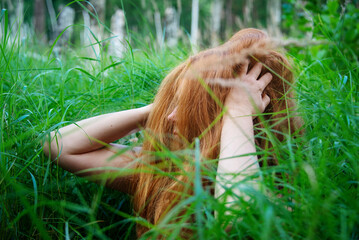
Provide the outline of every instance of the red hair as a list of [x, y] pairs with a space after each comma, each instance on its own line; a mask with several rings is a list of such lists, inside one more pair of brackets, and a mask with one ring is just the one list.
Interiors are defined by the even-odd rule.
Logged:
[[[264, 91], [270, 97], [271, 101], [263, 116], [254, 120], [257, 134], [261, 134], [261, 138], [256, 138], [257, 147], [270, 148], [271, 144], [261, 130], [264, 126], [264, 122], [273, 129], [273, 134], [279, 141], [283, 141], [283, 132], [295, 132], [300, 128], [300, 122], [296, 117], [288, 115], [290, 110], [294, 110], [295, 104], [292, 95], [291, 86], [293, 82], [293, 75], [288, 61], [285, 56], [274, 48], [265, 32], [255, 29], [245, 29], [238, 32], [234, 36], [221, 46], [200, 52], [175, 68], [163, 81], [154, 100], [153, 109], [149, 116], [146, 126], [148, 137], [143, 146], [142, 161], [138, 166], [140, 170], [138, 181], [134, 185], [134, 210], [151, 224], [158, 224], [168, 211], [183, 198], [192, 194], [189, 176], [184, 173], [193, 171], [190, 161], [183, 160], [180, 168], [171, 157], [153, 153], [174, 151], [186, 148], [195, 138], [200, 136], [200, 148], [202, 156], [207, 159], [216, 159], [219, 155], [220, 138], [222, 127], [222, 121], [220, 117], [223, 110], [222, 106], [231, 88], [224, 83], [236, 78], [245, 60], [250, 60], [249, 69], [258, 61], [264, 65], [261, 75], [267, 72], [272, 72], [273, 79]], [[182, 138], [172, 136], [173, 124], [166, 118], [177, 106], [176, 127]], [[138, 224], [136, 229], [139, 237], [149, 229], [148, 228]], [[278, 164], [273, 157], [267, 164], [272, 165]], [[165, 173], [175, 173], [170, 176]], [[191, 155], [186, 157], [191, 160]], [[211, 96], [210, 92], [216, 97]]]

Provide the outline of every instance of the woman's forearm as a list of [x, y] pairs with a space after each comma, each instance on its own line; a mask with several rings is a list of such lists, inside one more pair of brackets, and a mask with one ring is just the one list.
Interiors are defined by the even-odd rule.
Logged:
[[[240, 116], [230, 118], [227, 114], [224, 119], [221, 137], [221, 142], [220, 159], [218, 163], [217, 176], [217, 181], [215, 194], [217, 198], [224, 193], [225, 189], [224, 187], [230, 187], [241, 181], [249, 175], [256, 173], [259, 169], [259, 164], [255, 155], [246, 155], [256, 152], [254, 141], [253, 121], [252, 117], [245, 114], [230, 114], [233, 116]], [[234, 193], [239, 195], [238, 187], [234, 187]], [[231, 202], [233, 200], [227, 198], [227, 202]]]
[[[248, 63], [245, 63], [239, 74], [239, 80], [236, 86], [232, 88], [225, 101], [225, 106], [229, 109], [223, 119], [223, 126], [221, 134], [221, 141], [220, 158], [217, 171], [217, 178], [215, 194], [217, 197], [222, 196], [226, 187], [231, 188], [232, 185], [238, 183], [248, 176], [253, 174], [259, 171], [259, 166], [255, 152], [254, 134], [253, 125], [253, 118], [258, 113], [264, 112], [270, 101], [269, 95], [263, 94], [263, 91], [272, 79], [272, 75], [269, 72], [261, 76], [262, 66], [260, 63], [255, 64], [248, 72]], [[235, 194], [240, 195], [238, 185], [231, 189]], [[232, 200], [227, 198], [229, 204]]]
[[60, 129], [51, 133], [51, 139], [47, 140], [44, 146], [44, 151], [48, 156], [50, 153], [52, 158], [56, 158], [61, 151], [61, 155], [68, 155], [83, 154], [104, 147], [104, 143], [110, 143], [127, 135], [141, 125], [144, 125], [151, 107], [150, 105], [142, 108], [134, 109], [106, 114], [83, 120]]
[[[223, 120], [223, 125], [221, 137], [221, 144], [220, 159], [229, 158], [228, 160], [220, 161], [220, 164], [223, 165], [223, 168], [229, 171], [233, 171], [233, 166], [241, 166], [240, 170], [245, 169], [253, 164], [252, 163], [257, 161], [252, 156], [248, 157], [240, 157], [242, 155], [255, 152], [254, 136], [253, 125], [253, 121], [252, 116], [245, 116], [233, 117], [225, 116]], [[253, 162], [244, 161], [245, 158], [252, 161]], [[233, 160], [229, 159], [232, 158]]]

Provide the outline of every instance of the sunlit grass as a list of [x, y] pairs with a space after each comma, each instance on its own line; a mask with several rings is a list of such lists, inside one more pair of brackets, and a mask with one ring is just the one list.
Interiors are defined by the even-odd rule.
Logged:
[[[72, 122], [92, 116], [146, 105], [152, 100], [161, 81], [171, 68], [183, 61], [189, 54], [189, 50], [177, 49], [158, 51], [151, 49], [131, 49], [121, 61], [113, 61], [104, 54], [100, 60], [94, 61], [85, 57], [83, 49], [70, 50], [57, 57], [46, 58], [49, 48], [41, 48], [29, 40], [15, 41], [7, 32], [1, 40], [0, 51], [1, 104], [0, 159], [0, 239], [62, 239], [133, 239], [136, 222], [145, 223], [133, 214], [129, 197], [75, 176], [54, 165], [42, 152], [41, 140], [51, 131]], [[359, 181], [358, 152], [358, 62], [350, 60], [340, 54], [340, 49], [330, 46], [320, 46], [322, 52], [318, 54], [317, 46], [304, 49], [289, 49], [297, 69], [297, 96], [299, 105], [298, 112], [303, 117], [305, 133], [294, 138], [288, 135], [283, 143], [275, 143], [273, 149], [281, 165], [274, 167], [264, 167], [261, 172], [260, 189], [246, 188], [235, 182], [231, 188], [226, 189], [225, 195], [235, 197], [238, 208], [228, 208], [223, 201], [215, 199], [208, 190], [201, 188], [199, 173], [215, 182], [215, 172], [201, 166], [202, 171], [188, 173], [197, 188], [193, 196], [188, 196], [169, 213], [158, 226], [153, 227], [147, 236], [167, 235], [166, 239], [178, 239], [181, 227], [185, 225], [192, 230], [193, 239], [303, 239], [359, 239], [359, 202], [358, 185]], [[172, 221], [184, 208], [186, 213], [176, 222]], [[240, 187], [244, 196], [235, 196], [235, 187]], [[198, 154], [198, 148], [188, 149], [189, 154]], [[198, 221], [190, 223], [193, 214]], [[259, 176], [249, 176], [245, 181], [250, 180]], [[261, 156], [267, 156], [270, 152], [261, 152]]]

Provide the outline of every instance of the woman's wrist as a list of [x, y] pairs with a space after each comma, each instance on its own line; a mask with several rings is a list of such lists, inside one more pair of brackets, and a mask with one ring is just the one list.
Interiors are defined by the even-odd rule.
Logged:
[[226, 105], [227, 110], [226, 111], [225, 116], [238, 117], [244, 117], [249, 116], [247, 117], [252, 117], [253, 113], [253, 111], [252, 110], [248, 108], [243, 106], [243, 107], [238, 106], [232, 107], [234, 106], [228, 106]]
[[142, 107], [137, 110], [139, 110], [141, 115], [141, 119], [140, 123], [143, 127], [146, 123], [150, 112], [151, 112], [152, 108], [152, 104], [149, 104], [149, 105]]

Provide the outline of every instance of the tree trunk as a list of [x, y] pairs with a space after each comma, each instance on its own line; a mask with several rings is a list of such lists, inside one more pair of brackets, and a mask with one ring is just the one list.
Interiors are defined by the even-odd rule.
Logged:
[[192, 0], [192, 4], [191, 27], [191, 43], [195, 50], [197, 48], [198, 44], [198, 29], [199, 11], [199, 0]]
[[177, 45], [178, 39], [179, 24], [178, 22], [177, 11], [172, 7], [167, 7], [165, 11], [165, 26], [166, 32], [165, 30], [166, 36], [166, 42], [169, 47], [173, 47], [173, 46]]
[[280, 37], [281, 35], [280, 25], [281, 15], [281, 1], [279, 0], [274, 0], [270, 1], [267, 1], [267, 12], [268, 16], [267, 21], [267, 27], [269, 35], [273, 37]]
[[[89, 11], [93, 13], [95, 17], [90, 16], [86, 11], [83, 11], [84, 22], [85, 26], [84, 33], [84, 42], [88, 45], [93, 44], [87, 48], [87, 50], [90, 56], [93, 57], [99, 58], [100, 56], [101, 43], [100, 43], [103, 38], [103, 26], [105, 19], [105, 14], [106, 0], [90, 0], [92, 6], [88, 5]], [[96, 39], [92, 36], [95, 35]], [[93, 6], [95, 9], [94, 11]]]
[[178, 21], [179, 27], [180, 25], [180, 19], [182, 12], [182, 4], [181, 0], [177, 0], [177, 11], [178, 15], [177, 13]]
[[181, 22], [182, 6], [182, 2], [181, 0], [177, 0], [177, 15], [178, 21], [177, 19], [178, 25], [178, 39], [181, 39], [183, 36], [184, 35], [181, 27]]
[[[8, 0], [9, 14], [10, 27], [11, 25], [12, 27], [12, 37], [16, 38], [16, 36], [15, 36], [18, 30], [19, 30], [20, 36], [23, 37], [22, 25], [24, 20], [24, 1], [22, 0], [16, 0], [11, 3], [12, 2]], [[21, 29], [20, 27], [21, 25]]]
[[[69, 6], [65, 6], [61, 11], [61, 12], [58, 18], [58, 24], [56, 25], [55, 36], [56, 37], [60, 35], [62, 31], [64, 31], [58, 42], [58, 46], [61, 47], [67, 45], [67, 44], [71, 39], [73, 31], [73, 27], [66, 28], [74, 24], [75, 14], [75, 10], [74, 10]], [[63, 30], [67, 29], [66, 30], [66, 31]]]
[[46, 42], [47, 40], [46, 31], [46, 27], [45, 8], [45, 0], [35, 0], [34, 7], [34, 27], [35, 33], [41, 41]]
[[51, 27], [51, 31], [52, 31], [50, 36], [50, 40], [53, 41], [56, 37], [56, 31], [57, 27], [56, 14], [53, 5], [52, 0], [46, 0], [46, 3], [48, 11], [50, 17]]
[[141, 6], [142, 10], [144, 13], [144, 15], [147, 21], [151, 24], [153, 24], [152, 12], [150, 6], [150, 2], [149, 4], [148, 0], [141, 0]]
[[89, 36], [90, 34], [89, 30], [90, 26], [90, 18], [89, 13], [85, 10], [82, 11], [83, 18], [83, 22], [84, 26], [83, 33], [81, 37], [81, 41], [82, 45], [86, 45], [90, 44]]
[[155, 11], [154, 16], [155, 25], [156, 33], [156, 39], [157, 43], [160, 48], [162, 47], [162, 32], [161, 17], [159, 12], [157, 11]]
[[219, 38], [220, 34], [221, 21], [223, 6], [223, 0], [214, 0], [214, 1], [211, 8], [211, 16], [212, 14], [211, 23], [211, 44], [212, 46], [216, 46], [219, 44], [220, 36]]
[[155, 13], [154, 14], [154, 19], [156, 34], [156, 40], [159, 47], [160, 48], [162, 48], [163, 41], [162, 32], [161, 15], [157, 5], [156, 1], [152, 1], [152, 4], [154, 8]]
[[253, 17], [252, 19], [253, 13], [253, 0], [245, 0], [243, 10], [244, 19], [244, 23], [245, 27], [253, 27]]
[[[93, 41], [93, 37], [91, 33], [91, 26], [90, 17], [89, 13], [85, 10], [82, 11], [82, 12], [84, 24], [84, 28], [82, 38], [82, 44], [85, 46], [89, 46], [87, 47], [85, 48], [89, 56], [93, 57], [97, 54], [99, 50], [100, 49], [95, 49], [95, 46], [90, 46]], [[96, 52], [97, 50], [97, 53]]]
[[119, 9], [115, 11], [115, 13], [111, 18], [111, 35], [112, 39], [110, 41], [110, 45], [108, 50], [108, 54], [117, 58], [122, 58], [125, 51], [125, 18], [124, 11]]
[[233, 33], [233, 23], [232, 10], [233, 0], [228, 0], [226, 4], [226, 25], [225, 34], [227, 39], [231, 37]]
[[[4, 2], [3, 0], [1, 7], [8, 10], [9, 23], [8, 24], [9, 29], [12, 29], [9, 37], [12, 39], [8, 42], [11, 43], [18, 40], [18, 34], [20, 34], [20, 37], [25, 37], [24, 26], [23, 19], [24, 21], [24, 1], [22, 0], [17, 0], [13, 1], [7, 0]], [[2, 37], [3, 30], [2, 29], [4, 26], [5, 21], [1, 21], [0, 26], [0, 37]]]
[[[91, 0], [91, 2], [94, 7], [96, 11], [95, 13], [94, 9], [91, 10], [98, 19], [94, 17], [91, 18], [91, 27], [95, 28], [93, 30], [97, 38], [100, 40], [103, 38], [103, 26], [105, 19], [106, 1], [107, 0]], [[96, 14], [97, 12], [97, 16]]]
[[106, 6], [106, 0], [92, 0], [90, 1], [92, 5], [93, 5], [96, 10], [97, 15], [100, 21], [103, 22], [104, 22], [105, 18]]

